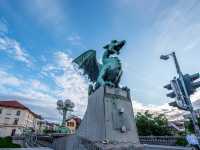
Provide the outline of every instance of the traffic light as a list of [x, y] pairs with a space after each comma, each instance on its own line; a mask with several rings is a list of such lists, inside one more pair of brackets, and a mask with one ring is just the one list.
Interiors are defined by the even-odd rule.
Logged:
[[173, 90], [171, 92], [167, 94], [167, 97], [174, 98], [176, 97], [176, 94], [173, 88], [171, 87], [175, 86], [173, 84], [173, 80], [170, 82], [171, 83], [166, 85], [163, 87], [169, 90]]
[[174, 101], [169, 103], [168, 102], [169, 106], [175, 107], [178, 107], [178, 105], [176, 101]]
[[186, 105], [184, 105], [186, 104], [182, 102], [184, 101], [175, 101], [168, 103], [169, 106], [176, 107], [182, 110], [184, 110], [188, 111], [189, 109], [190, 108]]
[[171, 92], [167, 94], [167, 97], [174, 98], [177, 100], [170, 103], [168, 104], [171, 106], [176, 107], [183, 110], [188, 110], [187, 99], [186, 101], [184, 93], [180, 80], [174, 77], [174, 79], [169, 82], [171, 83], [166, 85], [163, 87], [169, 90], [173, 90]]
[[171, 83], [166, 85], [163, 87], [169, 90], [173, 90], [171, 92], [167, 94], [167, 97], [173, 98], [177, 97], [175, 98], [179, 97], [180, 94], [180, 90], [179, 85], [176, 78], [175, 78], [169, 82]]
[[193, 94], [196, 90], [196, 89], [200, 87], [200, 81], [194, 82], [196, 80], [200, 78], [200, 74], [198, 73], [196, 73], [192, 75], [186, 74], [183, 76], [184, 81], [188, 95], [189, 96]]

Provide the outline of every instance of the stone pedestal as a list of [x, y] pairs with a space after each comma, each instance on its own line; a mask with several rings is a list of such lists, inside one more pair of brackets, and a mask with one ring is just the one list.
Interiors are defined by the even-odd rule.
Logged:
[[110, 143], [114, 142], [115, 143], [127, 143], [129, 142], [135, 144], [139, 144], [139, 140], [134, 119], [133, 116], [134, 116], [129, 92], [118, 88], [101, 87], [97, 90], [89, 97], [87, 110], [83, 119], [80, 127], [77, 133], [80, 137], [83, 137], [88, 140], [96, 142], [97, 141], [101, 141], [105, 143]]
[[[112, 88], [105, 86], [106, 87], [101, 87], [89, 96], [88, 100], [88, 104], [86, 112], [79, 128], [76, 135], [67, 138], [65, 142], [65, 149], [73, 150], [77, 150], [81, 149], [82, 150], [86, 149], [91, 150], [95, 149], [102, 150], [120, 149], [133, 150], [142, 150], [143, 146], [140, 145], [136, 127], [135, 122], [133, 116], [134, 116], [129, 91], [118, 88]], [[61, 145], [56, 144], [59, 148]], [[61, 144], [62, 142], [58, 142]]]

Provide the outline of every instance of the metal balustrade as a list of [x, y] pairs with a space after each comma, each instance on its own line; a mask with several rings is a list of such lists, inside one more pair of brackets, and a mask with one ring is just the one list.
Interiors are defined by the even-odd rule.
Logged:
[[183, 140], [186, 138], [183, 136], [139, 136], [139, 137], [141, 144], [145, 144], [156, 145], [162, 145], [171, 146], [175, 146], [178, 139], [179, 140]]
[[[31, 134], [27, 134], [19, 137], [13, 137], [14, 140], [24, 140], [24, 143], [30, 147], [34, 147], [45, 146], [51, 147], [52, 144], [54, 140], [60, 137], [64, 137], [69, 135], [65, 135], [59, 136], [58, 135], [54, 137], [52, 136]], [[140, 142], [142, 144], [157, 145], [174, 146], [176, 145], [177, 140], [183, 140], [186, 138], [183, 136], [139, 136]]]

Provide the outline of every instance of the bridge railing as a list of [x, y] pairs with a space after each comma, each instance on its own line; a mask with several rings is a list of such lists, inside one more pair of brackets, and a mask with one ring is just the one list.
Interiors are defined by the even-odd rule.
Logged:
[[145, 144], [156, 145], [163, 145], [170, 146], [174, 146], [176, 145], [178, 140], [185, 140], [185, 137], [183, 136], [139, 136], [139, 137], [141, 144]]
[[[185, 140], [185, 136], [139, 136], [140, 142], [141, 144], [158, 145], [174, 146], [177, 145], [177, 141], [180, 140]], [[23, 140], [30, 145], [37, 146], [35, 145], [39, 145], [48, 146], [52, 144], [55, 139], [63, 137], [68, 136], [70, 135], [57, 135], [59, 134], [52, 136], [54, 135], [49, 136], [45, 135], [35, 135], [31, 134], [33, 135], [23, 136], [25, 137], [20, 136], [16, 137], [13, 137], [14, 140]]]

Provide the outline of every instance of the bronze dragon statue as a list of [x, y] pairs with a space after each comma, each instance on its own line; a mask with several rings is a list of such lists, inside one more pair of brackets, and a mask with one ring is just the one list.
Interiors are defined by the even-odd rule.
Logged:
[[120, 61], [118, 57], [116, 56], [114, 57], [113, 55], [119, 55], [120, 53], [120, 51], [125, 44], [127, 42], [124, 40], [122, 41], [112, 40], [110, 43], [103, 47], [105, 50], [105, 51], [102, 58], [102, 64], [98, 63], [96, 57], [96, 51], [94, 50], [89, 50], [84, 53], [78, 57], [73, 61], [74, 63], [78, 64], [79, 68], [83, 69], [84, 70], [84, 74], [87, 74], [90, 80], [90, 81], [94, 83], [89, 86], [89, 95], [101, 86], [106, 85], [113, 87], [119, 87], [119, 83], [122, 75], [122, 66]]

